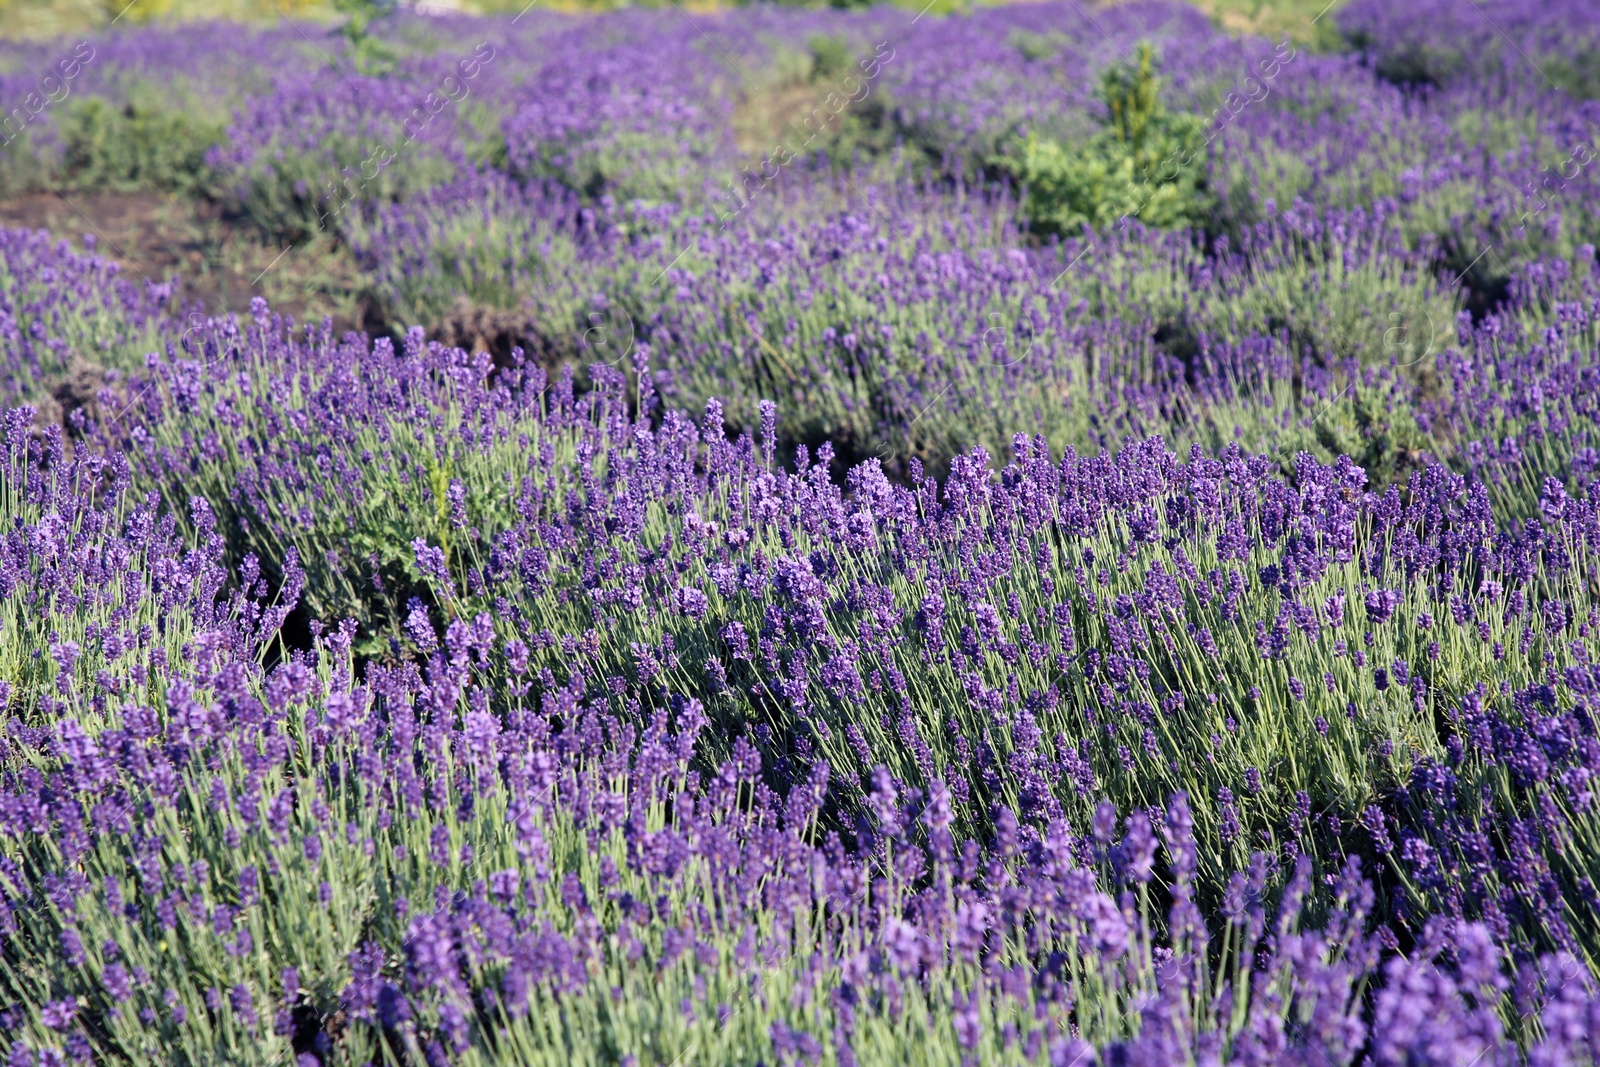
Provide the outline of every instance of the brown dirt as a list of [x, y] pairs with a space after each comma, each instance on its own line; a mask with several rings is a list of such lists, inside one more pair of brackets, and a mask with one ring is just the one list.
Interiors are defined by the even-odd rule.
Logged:
[[[497, 367], [511, 367], [513, 347], [521, 347], [527, 359], [553, 373], [565, 362], [585, 363], [603, 357], [600, 352], [586, 347], [586, 343], [541, 324], [529, 311], [500, 309], [480, 305], [463, 296], [445, 313], [442, 320], [430, 330], [429, 336], [448, 346], [459, 347], [468, 351], [489, 353]], [[615, 329], [616, 323], [608, 321], [605, 328]]]
[[803, 81], [768, 88], [751, 94], [737, 106], [733, 119], [736, 141], [741, 150], [757, 160], [769, 154], [780, 144], [789, 146], [792, 152], [798, 152], [808, 135], [803, 121], [816, 109], [821, 109], [825, 117], [829, 115], [825, 103], [829, 90]]
[[85, 414], [92, 419], [98, 417], [99, 393], [107, 384], [105, 368], [80, 356], [75, 356], [69, 365], [67, 373], [53, 388], [51, 396], [60, 409], [60, 419], [67, 420], [79, 408], [85, 409]]
[[498, 360], [508, 360], [512, 346], [526, 345], [531, 326], [527, 313], [483, 307], [462, 296], [452, 307], [436, 331], [437, 339], [443, 344], [462, 348], [473, 352], [488, 351]]
[[0, 227], [44, 229], [84, 249], [88, 235], [97, 238], [96, 253], [122, 264], [129, 278], [162, 281], [177, 273], [181, 281], [180, 305], [186, 308], [197, 302], [205, 313], [244, 312], [253, 296], [264, 296], [274, 309], [306, 322], [332, 316], [336, 330], [361, 329], [369, 315], [363, 280], [347, 253], [325, 242], [285, 248], [267, 243], [252, 225], [226, 216], [211, 203], [155, 193], [96, 193], [70, 194], [38, 193], [0, 201]]

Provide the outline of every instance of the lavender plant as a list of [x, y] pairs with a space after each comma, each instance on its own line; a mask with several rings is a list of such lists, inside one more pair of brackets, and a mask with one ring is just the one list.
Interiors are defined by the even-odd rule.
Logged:
[[[224, 499], [240, 552], [308, 560], [316, 618], [354, 617], [368, 654], [428, 654], [447, 620], [488, 611], [561, 681], [578, 663], [620, 695], [661, 685], [696, 698], [729, 730], [762, 729], [775, 754], [803, 766], [814, 753], [862, 773], [881, 763], [907, 782], [947, 781], [981, 837], [996, 801], [1036, 821], [1087, 811], [1102, 788], [1126, 806], [1176, 791], [1228, 800], [1199, 828], [1212, 892], [1262, 837], [1332, 859], [1362, 811], [1416, 762], [1445, 754], [1437, 709], [1488, 678], [1533, 685], [1544, 651], [1569, 664], [1568, 615], [1541, 614], [1515, 659], [1504, 658], [1510, 634], [1547, 599], [1585, 605], [1588, 564], [1549, 570], [1515, 602], [1503, 534], [1484, 488], [1434, 466], [1378, 495], [1348, 458], [1326, 469], [1302, 455], [1288, 484], [1271, 461], [1231, 448], [1215, 461], [1195, 450], [1185, 465], [1154, 442], [1102, 457], [1052, 459], [1043, 439], [1023, 439], [997, 482], [981, 452], [958, 458], [944, 487], [920, 475], [898, 488], [871, 462], [854, 469], [845, 495], [827, 479], [831, 448], [789, 475], [774, 469], [776, 410], [768, 409], [761, 438], [728, 442], [717, 402], [699, 428], [670, 411], [659, 427], [636, 418], [621, 374], [601, 373], [580, 401], [569, 373], [547, 394], [541, 371], [494, 383], [491, 362], [412, 343], [403, 356], [386, 347], [273, 344], [264, 318], [242, 349], [300, 369], [278, 383], [235, 379], [262, 403], [206, 393], [164, 409], [161, 422], [136, 434], [160, 482]], [[1589, 503], [1576, 499], [1555, 532], [1563, 561], [1587, 558]], [[341, 490], [308, 507], [326, 472], [341, 478]], [[647, 413], [656, 402], [645, 375], [636, 402]], [[1427, 584], [1414, 577], [1422, 559], [1441, 571]]]
[[[1140, 2], [1092, 12], [1050, 3], [938, 16], [785, 10], [378, 20], [349, 32], [195, 30], [206, 58], [172, 76], [183, 35], [153, 30], [98, 40], [71, 107], [40, 111], [7, 146], [0, 182], [158, 183], [160, 154], [125, 153], [142, 118], [233, 116], [190, 183], [272, 233], [328, 231], [368, 274], [385, 327], [343, 337], [253, 304], [246, 315], [178, 318], [175, 284], [132, 286], [106, 261], [29, 232], [0, 232], [0, 382], [8, 412], [0, 499], [0, 1054], [19, 1064], [928, 1063], [1577, 1063], [1600, 1060], [1596, 677], [1597, 286], [1585, 11], [1496, 5], [1503, 38], [1432, 7], [1339, 12], [1354, 51], [1322, 56], [1223, 33], [1187, 7]], [[1034, 233], [1043, 190], [982, 169], [1008, 146], [1091, 141], [1103, 121], [1130, 160], [1187, 156], [1166, 187], [1207, 194], [1184, 211], [1075, 210], [1064, 236]], [[827, 104], [849, 71], [871, 81], [865, 104]], [[10, 51], [0, 93], [30, 87]]]
[[74, 395], [75, 406], [84, 406], [107, 380], [103, 372], [126, 374], [140, 366], [148, 353], [174, 337], [174, 282], [140, 284], [125, 277], [118, 265], [95, 255], [92, 241], [87, 254], [75, 253], [66, 242], [53, 240], [43, 231], [0, 230], [0, 337], [5, 345], [0, 391], [8, 403], [45, 400], [60, 409], [60, 400], [55, 395], [74, 370], [85, 369], [91, 385], [90, 396]]
[[[1369, 982], [1377, 986], [1373, 1051], [1393, 1063], [1446, 1036], [1478, 1055], [1504, 1049], [1499, 951], [1483, 926], [1432, 927], [1416, 952], [1379, 970], [1384, 941], [1365, 926], [1374, 899], [1354, 860], [1320, 855], [1306, 823], [1303, 848], [1241, 856], [1220, 887], [1221, 927], [1200, 913], [1222, 848], [1243, 846], [1262, 794], [1259, 768], [1197, 810], [1179, 793], [1164, 808], [1132, 808], [1119, 841], [1116, 805], [1100, 801], [1076, 819], [1038, 775], [1041, 738], [1027, 708], [1011, 716], [1010, 789], [972, 782], [958, 760], [920, 777], [916, 722], [901, 721], [901, 749], [866, 716], [841, 722], [821, 689], [784, 744], [774, 744], [774, 714], [729, 728], [726, 686], [704, 703], [675, 684], [717, 672], [677, 622], [630, 656], [653, 674], [611, 676], [614, 636], [525, 641], [453, 594], [443, 640], [423, 613], [407, 620], [419, 660], [354, 672], [349, 625], [265, 675], [249, 653], [284, 617], [237, 600], [218, 637], [184, 643], [149, 706], [111, 699], [91, 733], [76, 719], [10, 731], [5, 961], [14, 1057], [65, 1051], [153, 1060], [266, 1062], [290, 1053], [324, 1062], [489, 1057], [747, 1055], [858, 1062], [918, 1055], [942, 1061], [1215, 1055], [1243, 1061], [1275, 1050], [1350, 1062], [1366, 1042], [1360, 1004]], [[657, 436], [593, 405], [556, 413], [579, 438], [563, 479], [571, 520], [606, 523], [580, 501], [598, 468], [624, 501], [647, 485], [722, 493], [756, 483], [742, 532], [760, 549], [766, 522], [795, 535], [831, 531], [847, 553], [919, 523], [862, 472], [854, 506], [813, 474], [772, 471], [753, 450], [670, 416]], [[963, 467], [921, 532], [1020, 528], [1044, 472], [1026, 457], [1002, 481]], [[1537, 1020], [1523, 1038], [1553, 1054], [1587, 1055], [1585, 973], [1555, 957], [1523, 975], [1521, 997]], [[733, 662], [785, 659], [786, 633], [830, 608], [812, 564], [776, 556], [772, 636], [721, 626]], [[1178, 471], [1150, 464], [1150, 450], [1062, 471], [1109, 480], [1063, 512], [1081, 530], [1097, 526], [1087, 501], [1104, 500], [1143, 544], [1141, 513]], [[685, 582], [663, 597], [675, 619], [702, 620], [724, 594]], [[1365, 597], [1367, 624], [1382, 635], [1411, 610], [1406, 597], [1382, 588]], [[702, 502], [707, 517], [682, 509], [682, 538], [691, 546], [736, 513]], [[1228, 473], [1196, 461], [1189, 491], [1239, 500]], [[1273, 737], [1260, 699], [1219, 754]], [[910, 632], [948, 644], [927, 595]], [[419, 565], [442, 586], [448, 559], [419, 541]], [[1267, 492], [1254, 521], [1281, 524], [1286, 496]], [[1376, 522], [1437, 524], [1436, 503]], [[981, 602], [958, 642], [990, 641]], [[1338, 515], [1342, 499], [1308, 478], [1304, 492]], [[853, 745], [898, 759], [902, 774], [861, 761]], [[1294, 866], [1275, 913], [1267, 907], [1281, 861]], [[643, 454], [596, 452], [607, 431]], [[1332, 889], [1314, 890], [1312, 871], [1344, 869]], [[1415, 705], [1430, 689], [1394, 666]], [[1435, 529], [1446, 557], [1472, 541]], [[1298, 915], [1311, 896], [1322, 927], [1300, 927]], [[843, 685], [838, 656], [819, 672], [825, 685]], [[956, 594], [949, 605], [951, 633], [970, 607]], [[1416, 538], [1402, 558], [1439, 558]], [[1270, 797], [1287, 772], [1269, 767]]]

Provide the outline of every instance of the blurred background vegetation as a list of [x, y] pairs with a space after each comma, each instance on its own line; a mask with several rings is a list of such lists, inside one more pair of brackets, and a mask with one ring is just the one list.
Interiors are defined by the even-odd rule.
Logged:
[[[0, 0], [0, 37], [45, 37], [104, 28], [116, 22], [142, 23], [192, 19], [223, 19], [260, 22], [287, 16], [333, 22], [346, 18], [348, 4], [339, 0], [132, 0]], [[1286, 37], [1307, 46], [1327, 46], [1337, 42], [1329, 12], [1344, 0], [1222, 0], [1191, 0], [1195, 6], [1208, 12], [1219, 26], [1237, 33], [1258, 33], [1278, 39]], [[515, 13], [529, 6], [527, 0], [404, 0], [401, 6], [437, 11], [455, 10], [482, 14]], [[534, 0], [546, 10], [605, 10], [625, 5], [617, 0]], [[695, 11], [734, 6], [729, 0], [643, 0], [641, 6], [665, 6], [670, 3]], [[933, 0], [934, 13], [953, 13], [968, 7], [999, 0]], [[928, 0], [888, 0], [900, 6], [921, 10]], [[800, 6], [827, 6], [830, 0], [788, 0]], [[831, 0], [837, 6], [860, 6], [863, 0]]]

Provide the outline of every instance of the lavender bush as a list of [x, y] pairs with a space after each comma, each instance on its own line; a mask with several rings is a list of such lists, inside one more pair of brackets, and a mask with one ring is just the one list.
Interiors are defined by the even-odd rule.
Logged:
[[[146, 354], [175, 336], [174, 283], [132, 282], [116, 264], [95, 255], [74, 252], [67, 242], [52, 240], [45, 231], [4, 230], [0, 232], [0, 337], [6, 348], [0, 391], [8, 403], [40, 399], [59, 404], [54, 394], [73, 371], [91, 363], [94, 371], [128, 372], [142, 365]], [[99, 389], [98, 373], [88, 374], [88, 386]], [[77, 400], [93, 400], [93, 392]]]
[[[1080, 835], [1059, 817], [1040, 827], [999, 805], [987, 847], [958, 830], [964, 804], [942, 779], [908, 790], [883, 766], [863, 778], [860, 816], [840, 823], [831, 764], [819, 757], [780, 793], [759, 750], [742, 736], [720, 763], [704, 755], [712, 720], [701, 702], [677, 694], [647, 710], [630, 696], [615, 714], [585, 694], [578, 670], [564, 685], [539, 684], [520, 639], [501, 640], [490, 617], [458, 618], [426, 663], [352, 670], [349, 626], [266, 672], [252, 655], [288, 606], [261, 611], [247, 572], [220, 615], [214, 580], [162, 614], [195, 617], [198, 633], [158, 667], [152, 707], [106, 678], [57, 681], [69, 705], [94, 692], [103, 719], [66, 715], [9, 731], [4, 912], [12, 1061], [108, 1056], [153, 1062], [479, 1058], [749, 1056], [854, 1062], [894, 1059], [1085, 1062], [1095, 1059], [1307, 1057], [1350, 1063], [1365, 1041], [1360, 992], [1377, 979], [1384, 940], [1367, 932], [1373, 894], [1353, 859], [1329, 885], [1319, 927], [1301, 925], [1314, 863], [1300, 855], [1278, 905], [1265, 904], [1275, 859], [1258, 853], [1227, 882], [1219, 944], [1195, 902], [1204, 857], [1186, 795], [1119, 820], [1104, 802]], [[1461, 923], [1385, 967], [1376, 1002], [1375, 1060], [1398, 1063], [1446, 1037], [1474, 1055], [1506, 1051], [1494, 993], [1506, 983], [1486, 927]], [[1552, 956], [1519, 980], [1541, 1054], [1585, 1057], [1594, 1003], [1570, 957]], [[28, 475], [38, 529], [64, 510], [97, 510], [80, 488], [100, 472], [75, 465], [69, 484], [47, 477], [13, 435], [12, 472]], [[55, 618], [81, 618], [85, 605], [56, 604]]]
[[[0, 150], [6, 188], [183, 189], [273, 237], [326, 241], [367, 277], [375, 324], [353, 334], [272, 311], [180, 308], [178, 278], [135, 286], [115, 264], [39, 233], [0, 230], [0, 708], [0, 1052], [8, 1063], [471, 1064], [1592, 1064], [1600, 1062], [1600, 825], [1596, 821], [1600, 310], [1588, 11], [1513, 4], [1342, 9], [1343, 52], [1227, 35], [1188, 7], [1023, 5], [950, 16], [763, 8], [431, 20], [365, 10], [343, 27], [149, 29], [96, 37], [67, 99], [38, 110]], [[1064, 172], [1091, 152], [1122, 153], [1119, 185]], [[30, 92], [25, 53], [8, 50], [0, 91]]]

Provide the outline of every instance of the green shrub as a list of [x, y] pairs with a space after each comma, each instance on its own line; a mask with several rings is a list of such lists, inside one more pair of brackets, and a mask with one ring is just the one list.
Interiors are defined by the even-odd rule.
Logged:
[[840, 36], [819, 34], [811, 37], [808, 43], [812, 59], [811, 80], [822, 81], [839, 77], [850, 71], [856, 65], [853, 51], [848, 41]]
[[1032, 135], [1018, 145], [1018, 155], [998, 157], [995, 165], [1019, 179], [1029, 189], [1024, 212], [1032, 226], [1043, 233], [1075, 234], [1087, 226], [1104, 227], [1123, 217], [1134, 217], [1152, 226], [1168, 228], [1202, 223], [1209, 215], [1209, 200], [1199, 158], [1206, 148], [1205, 123], [1199, 116], [1167, 113], [1160, 100], [1153, 51], [1148, 43], [1141, 43], [1134, 64], [1116, 65], [1103, 72], [1098, 95], [1109, 113], [1104, 128], [1082, 143], [1066, 144]]
[[46, 161], [46, 156], [33, 131], [26, 129], [0, 146], [0, 197], [19, 196], [33, 190], [46, 187], [46, 181], [50, 174], [50, 167]]
[[64, 148], [62, 167], [66, 183], [73, 189], [122, 191], [151, 190], [190, 192], [202, 185], [206, 171], [205, 153], [224, 136], [222, 126], [185, 110], [172, 110], [131, 100], [120, 106], [101, 98], [90, 97], [69, 108], [62, 125]]
[[544, 142], [535, 147], [527, 164], [512, 168], [515, 176], [531, 181], [552, 180], [594, 201], [607, 194], [623, 204], [639, 201], [649, 204], [677, 202], [704, 177], [707, 161], [714, 158], [715, 145], [705, 138], [690, 138], [669, 152], [656, 133], [644, 131], [620, 131], [606, 135], [587, 136], [563, 142]]
[[455, 173], [453, 164], [433, 146], [420, 141], [406, 148], [405, 165], [379, 165], [370, 181], [364, 176], [377, 157], [371, 138], [343, 131], [326, 135], [315, 152], [296, 146], [271, 144], [241, 169], [219, 196], [226, 208], [244, 216], [272, 240], [302, 242], [321, 232], [341, 236], [363, 209], [399, 201], [445, 182]]
[[[595, 356], [584, 348], [583, 338], [593, 325], [589, 317], [598, 279], [582, 271], [576, 236], [557, 221], [576, 201], [534, 202], [493, 187], [475, 196], [467, 211], [447, 192], [433, 198], [417, 198], [404, 212], [381, 212], [369, 220], [351, 212], [341, 230], [368, 282], [379, 318], [395, 333], [420, 323], [443, 342], [474, 348], [480, 338], [489, 350], [505, 357], [512, 345], [521, 345], [532, 358], [553, 364], [565, 360], [588, 362]], [[395, 246], [395, 232], [425, 234], [425, 240]]]
[[370, 28], [373, 22], [393, 12], [396, 6], [395, 0], [335, 0], [334, 7], [347, 18], [339, 30], [346, 43], [351, 62], [359, 72], [370, 75], [386, 73], [392, 68], [397, 53], [382, 40], [372, 35]]
[[1073, 42], [1067, 35], [1058, 32], [1042, 33], [1018, 29], [1008, 36], [1007, 41], [1025, 58], [1032, 61], [1040, 61], [1054, 58]]

